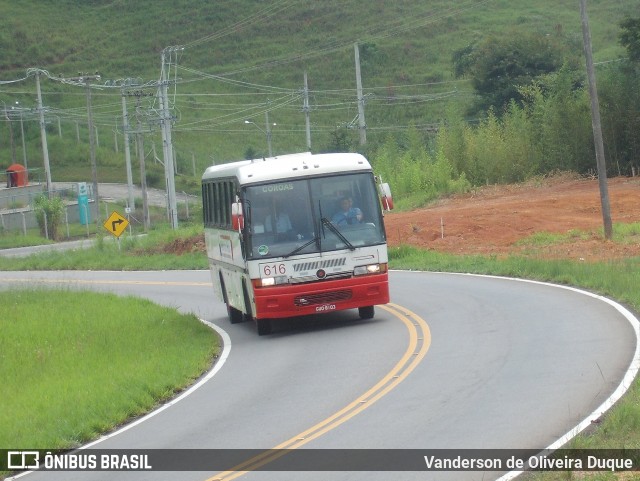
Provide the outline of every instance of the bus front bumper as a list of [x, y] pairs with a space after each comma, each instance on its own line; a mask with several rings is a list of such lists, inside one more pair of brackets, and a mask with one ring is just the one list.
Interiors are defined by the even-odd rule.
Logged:
[[389, 303], [388, 273], [381, 274], [360, 276], [347, 279], [319, 281], [301, 284], [290, 284], [279, 286], [255, 288], [254, 292], [256, 309], [256, 319], [281, 318], [308, 315]]

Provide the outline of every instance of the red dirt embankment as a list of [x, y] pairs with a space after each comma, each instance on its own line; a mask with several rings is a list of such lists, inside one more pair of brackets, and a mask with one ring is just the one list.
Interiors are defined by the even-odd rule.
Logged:
[[[583, 259], [592, 261], [635, 256], [640, 256], [640, 237], [621, 243], [604, 240], [600, 192], [597, 180], [564, 175], [557, 177], [509, 186], [489, 186], [467, 194], [441, 200], [431, 206], [408, 212], [390, 212], [384, 218], [390, 246], [406, 244], [438, 251], [460, 254], [486, 254], [505, 255], [510, 253], [531, 254], [541, 257]], [[614, 178], [607, 180], [611, 217], [614, 224], [640, 222], [640, 178]], [[517, 245], [518, 241], [540, 232], [562, 234], [573, 233], [567, 241], [540, 248], [530, 245]], [[579, 235], [574, 231], [585, 231]]]

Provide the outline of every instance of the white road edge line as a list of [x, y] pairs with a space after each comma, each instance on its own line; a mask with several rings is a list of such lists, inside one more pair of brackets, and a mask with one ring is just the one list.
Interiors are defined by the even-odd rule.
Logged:
[[[605, 302], [613, 307], [626, 318], [635, 332], [636, 344], [634, 355], [627, 371], [621, 382], [611, 396], [599, 406], [581, 422], [553, 443], [543, 450], [544, 452], [557, 450], [568, 442], [592, 424], [592, 420], [596, 420], [616, 403], [628, 390], [631, 386], [640, 369], [640, 321], [630, 311], [620, 304], [608, 298], [579, 288], [546, 282], [500, 276], [483, 275], [479, 274], [437, 272], [441, 274], [473, 276], [509, 280], [548, 286], [572, 291]], [[495, 481], [511, 481], [525, 471], [510, 471]], [[436, 273], [427, 271], [400, 271], [404, 272]]]
[[[190, 387], [176, 398], [172, 399], [155, 410], [117, 430], [103, 436], [94, 441], [75, 449], [80, 450], [87, 449], [118, 435], [148, 420], [184, 399], [206, 383], [220, 370], [226, 361], [230, 353], [231, 347], [231, 341], [230, 337], [226, 331], [220, 327], [206, 320], [200, 319], [201, 322], [211, 328], [219, 334], [223, 342], [223, 349], [219, 357], [207, 374], [203, 377], [195, 384]], [[26, 471], [5, 479], [7, 479], [7, 481], [17, 479], [35, 471]]]

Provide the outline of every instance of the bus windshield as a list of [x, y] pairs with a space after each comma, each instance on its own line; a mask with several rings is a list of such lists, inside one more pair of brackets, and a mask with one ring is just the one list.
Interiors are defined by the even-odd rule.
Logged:
[[370, 172], [275, 182], [244, 187], [246, 251], [248, 259], [261, 259], [331, 251], [345, 249], [354, 250], [361, 247], [386, 243], [379, 200], [377, 196], [373, 176]]

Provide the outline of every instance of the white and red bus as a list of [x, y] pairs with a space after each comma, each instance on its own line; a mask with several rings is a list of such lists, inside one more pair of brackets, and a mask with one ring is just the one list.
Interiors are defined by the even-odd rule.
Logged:
[[254, 319], [259, 335], [271, 333], [271, 322], [275, 319], [357, 308], [362, 319], [374, 317], [374, 306], [389, 302], [386, 237], [383, 221], [382, 206], [389, 210], [393, 205], [387, 184], [378, 185], [368, 161], [360, 153], [322, 154], [301, 153], [211, 166], [204, 173], [202, 179], [203, 213], [207, 251], [215, 293], [226, 305], [231, 323]]

